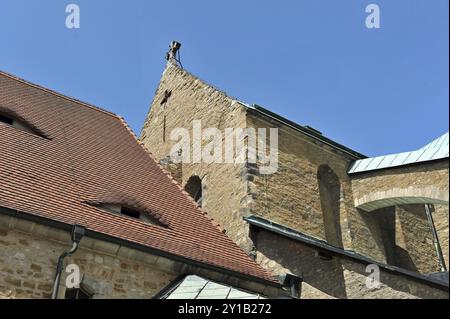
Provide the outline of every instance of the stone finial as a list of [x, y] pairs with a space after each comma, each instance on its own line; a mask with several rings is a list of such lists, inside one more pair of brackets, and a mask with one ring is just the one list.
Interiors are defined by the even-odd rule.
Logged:
[[180, 43], [176, 41], [172, 41], [169, 47], [169, 50], [166, 55], [166, 60], [173, 63], [178, 64], [179, 62], [177, 58], [177, 54], [179, 50], [181, 47], [181, 43]]

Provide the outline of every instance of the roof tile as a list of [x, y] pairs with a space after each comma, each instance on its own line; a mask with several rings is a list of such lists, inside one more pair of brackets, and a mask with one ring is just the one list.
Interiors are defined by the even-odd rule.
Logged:
[[[197, 205], [141, 144], [123, 119], [111, 113], [0, 72], [0, 106], [14, 112], [51, 138], [45, 139], [0, 123], [0, 206], [20, 211], [69, 224], [80, 224], [93, 231], [122, 239], [168, 253], [273, 282], [272, 276], [244, 253], [234, 242], [221, 232], [221, 228], [202, 210]], [[153, 212], [168, 224], [168, 228], [146, 223], [106, 212], [85, 202], [89, 200], [104, 198], [118, 203], [133, 200], [147, 211]]]

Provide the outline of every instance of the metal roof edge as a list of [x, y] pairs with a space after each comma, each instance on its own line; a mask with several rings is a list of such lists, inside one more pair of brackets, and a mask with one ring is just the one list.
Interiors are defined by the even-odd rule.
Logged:
[[357, 159], [364, 159], [368, 157], [343, 145], [336, 142], [328, 138], [323, 135], [317, 133], [316, 130], [303, 126], [264, 108], [258, 105], [250, 105], [241, 101], [235, 100], [239, 103], [244, 106], [248, 109], [255, 111], [261, 114], [277, 121], [292, 128], [293, 129], [302, 133], [307, 136], [326, 144], [333, 148], [345, 153]]
[[[350, 175], [360, 175], [377, 171], [383, 171], [391, 169], [395, 169], [407, 167], [423, 165], [428, 164], [434, 162], [445, 161], [449, 161], [449, 157], [443, 157], [441, 158], [431, 159], [418, 162], [414, 162], [393, 166], [383, 167], [371, 169], [370, 170], [352, 171], [352, 167], [348, 170], [347, 174]], [[357, 160], [355, 163], [358, 162]]]
[[399, 267], [393, 266], [376, 261], [366, 256], [358, 254], [358, 253], [333, 246], [322, 240], [302, 233], [285, 226], [276, 223], [258, 216], [250, 216], [242, 218], [250, 224], [286, 237], [327, 251], [337, 255], [343, 256], [367, 264], [374, 264], [387, 271], [393, 273], [404, 275], [416, 280], [439, 287], [439, 289], [444, 289], [445, 291], [449, 291], [449, 283], [421, 274], [405, 269]]
[[192, 73], [186, 69], [179, 66], [170, 63], [166, 65], [166, 69], [172, 67], [200, 81], [223, 95], [231, 100], [235, 101], [248, 109], [254, 110], [260, 113], [286, 125], [316, 140], [318, 140], [353, 157], [357, 159], [363, 159], [368, 157], [332, 140], [322, 135], [317, 133], [314, 129], [310, 129], [294, 122], [277, 114], [266, 109], [260, 106], [252, 106], [237, 99], [231, 96], [227, 92], [223, 91]]
[[[392, 154], [376, 156], [364, 159], [357, 160], [351, 164], [347, 172], [348, 175], [374, 171], [392, 168], [401, 167], [422, 163], [426, 163], [439, 160], [444, 160], [449, 158], [448, 145], [449, 137], [449, 133], [448, 131], [431, 142], [419, 149], [411, 151], [395, 153]], [[392, 158], [392, 160], [387, 164], [382, 164], [385, 160]], [[371, 162], [376, 162], [375, 167]], [[397, 160], [399, 158], [402, 160]]]

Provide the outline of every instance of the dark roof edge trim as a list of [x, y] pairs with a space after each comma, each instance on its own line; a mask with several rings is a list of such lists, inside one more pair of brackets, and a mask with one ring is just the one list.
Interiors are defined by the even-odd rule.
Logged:
[[[218, 272], [241, 279], [247, 280], [273, 287], [281, 288], [280, 284], [274, 281], [270, 281], [257, 277], [217, 266], [204, 263], [160, 250], [156, 249], [115, 237], [90, 230], [91, 229], [86, 229], [86, 236], [91, 238], [108, 242], [120, 245], [147, 253], [174, 260], [175, 261], [187, 264], [192, 266], [196, 266], [204, 269]], [[3, 207], [0, 206], [0, 214], [2, 214], [46, 225], [47, 226], [70, 232], [73, 226], [73, 225], [40, 216]]]
[[300, 132], [309, 137], [319, 141], [331, 147], [349, 155], [357, 159], [364, 159], [368, 157], [355, 151], [324, 136], [313, 132], [312, 130], [305, 127], [283, 117], [260, 106], [251, 106], [245, 103], [237, 101], [244, 106], [249, 110], [251, 110], [270, 118], [290, 127], [295, 130]]
[[299, 131], [308, 136], [312, 138], [328, 145], [335, 149], [337, 149], [357, 159], [364, 159], [368, 157], [340, 144], [330, 139], [316, 133], [312, 132], [312, 130], [298, 124], [283, 117], [260, 106], [252, 106], [237, 99], [229, 95], [224, 91], [205, 81], [200, 78], [187, 70], [176, 65], [171, 63], [168, 63], [165, 70], [170, 67], [173, 67], [182, 72], [200, 81], [207, 86], [215, 90], [226, 97], [242, 105], [248, 110], [252, 110], [275, 120], [283, 124], [288, 126], [297, 131]]
[[289, 238], [303, 243], [307, 245], [322, 249], [333, 254], [349, 258], [365, 264], [373, 264], [377, 265], [384, 270], [391, 273], [404, 275], [418, 281], [435, 286], [446, 291], [449, 291], [449, 285], [445, 282], [401, 268], [378, 262], [368, 257], [359, 254], [355, 252], [342, 249], [331, 245], [322, 240], [304, 234], [287, 227], [278, 224], [257, 216], [244, 217], [245, 221], [252, 225], [266, 230]]

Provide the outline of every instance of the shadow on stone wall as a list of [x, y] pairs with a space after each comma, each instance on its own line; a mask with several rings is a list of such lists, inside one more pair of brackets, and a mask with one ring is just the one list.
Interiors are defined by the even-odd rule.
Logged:
[[358, 211], [364, 220], [373, 240], [380, 251], [384, 252], [385, 260], [377, 259], [391, 265], [417, 272], [424, 273], [439, 272], [439, 264], [436, 252], [432, 242], [431, 229], [428, 223], [423, 204], [414, 204], [412, 205], [395, 206], [380, 209], [370, 212]]
[[[386, 249], [386, 245], [390, 238], [384, 238], [385, 232], [383, 232], [380, 223], [382, 215], [378, 214], [364, 212], [364, 211], [357, 209], [357, 212], [361, 219], [363, 223], [363, 227], [360, 227], [359, 231], [364, 233], [358, 237], [358, 241], [364, 241], [365, 245], [364, 246], [365, 250], [361, 252], [362, 254], [372, 258], [377, 261], [387, 263], [390, 254], [388, 249]], [[391, 257], [393, 254], [392, 249], [391, 251]]]
[[369, 274], [366, 271], [366, 265], [361, 263], [355, 262], [349, 259], [342, 259], [343, 266], [347, 274], [346, 277], [347, 292], [349, 298], [383, 298], [381, 299], [405, 298], [418, 297], [416, 298], [430, 299], [441, 298], [448, 299], [448, 292], [443, 289], [439, 289], [432, 286], [401, 274], [396, 274], [381, 270], [380, 275], [380, 279], [381, 287], [374, 289], [370, 289], [365, 286], [364, 282]]
[[[300, 242], [262, 230], [257, 231], [253, 230], [252, 238], [257, 248], [261, 264], [275, 275], [281, 275], [288, 271], [303, 278], [303, 282], [324, 294], [323, 298], [329, 296], [340, 299], [355, 298], [380, 298], [384, 299], [397, 298], [409, 298], [413, 297], [424, 298], [448, 298], [448, 292], [420, 282], [405, 275], [387, 272], [381, 269], [380, 277], [381, 287], [372, 290], [366, 286], [367, 277], [370, 273], [366, 271], [367, 264], [358, 262], [352, 259], [328, 255], [332, 259], [324, 260], [325, 251], [321, 258], [317, 254], [317, 249]], [[321, 293], [314, 293], [313, 298], [321, 298]], [[304, 298], [312, 297], [304, 295]]]
[[432, 230], [426, 216], [425, 206], [422, 204], [414, 204], [412, 205], [404, 205], [396, 207], [396, 245], [397, 249], [396, 256], [396, 264], [401, 267], [417, 271], [421, 273], [430, 273], [440, 271], [438, 255], [433, 244], [432, 234]]
[[[261, 263], [275, 274], [280, 275], [284, 274], [286, 269], [292, 273], [303, 278], [303, 281], [318, 290], [330, 296], [343, 299], [347, 298], [345, 283], [342, 265], [336, 257], [329, 260], [325, 260], [321, 257], [317, 256], [316, 251], [305, 246], [293, 240], [274, 234], [264, 231], [253, 231], [252, 236], [258, 252], [266, 257]], [[275, 261], [277, 265], [269, 261]], [[264, 265], [265, 261], [269, 264]]]
[[323, 222], [326, 241], [333, 246], [343, 247], [340, 220], [340, 209], [341, 185], [338, 177], [332, 169], [327, 165], [321, 165], [318, 170], [317, 177], [319, 187], [321, 207], [323, 216]]

